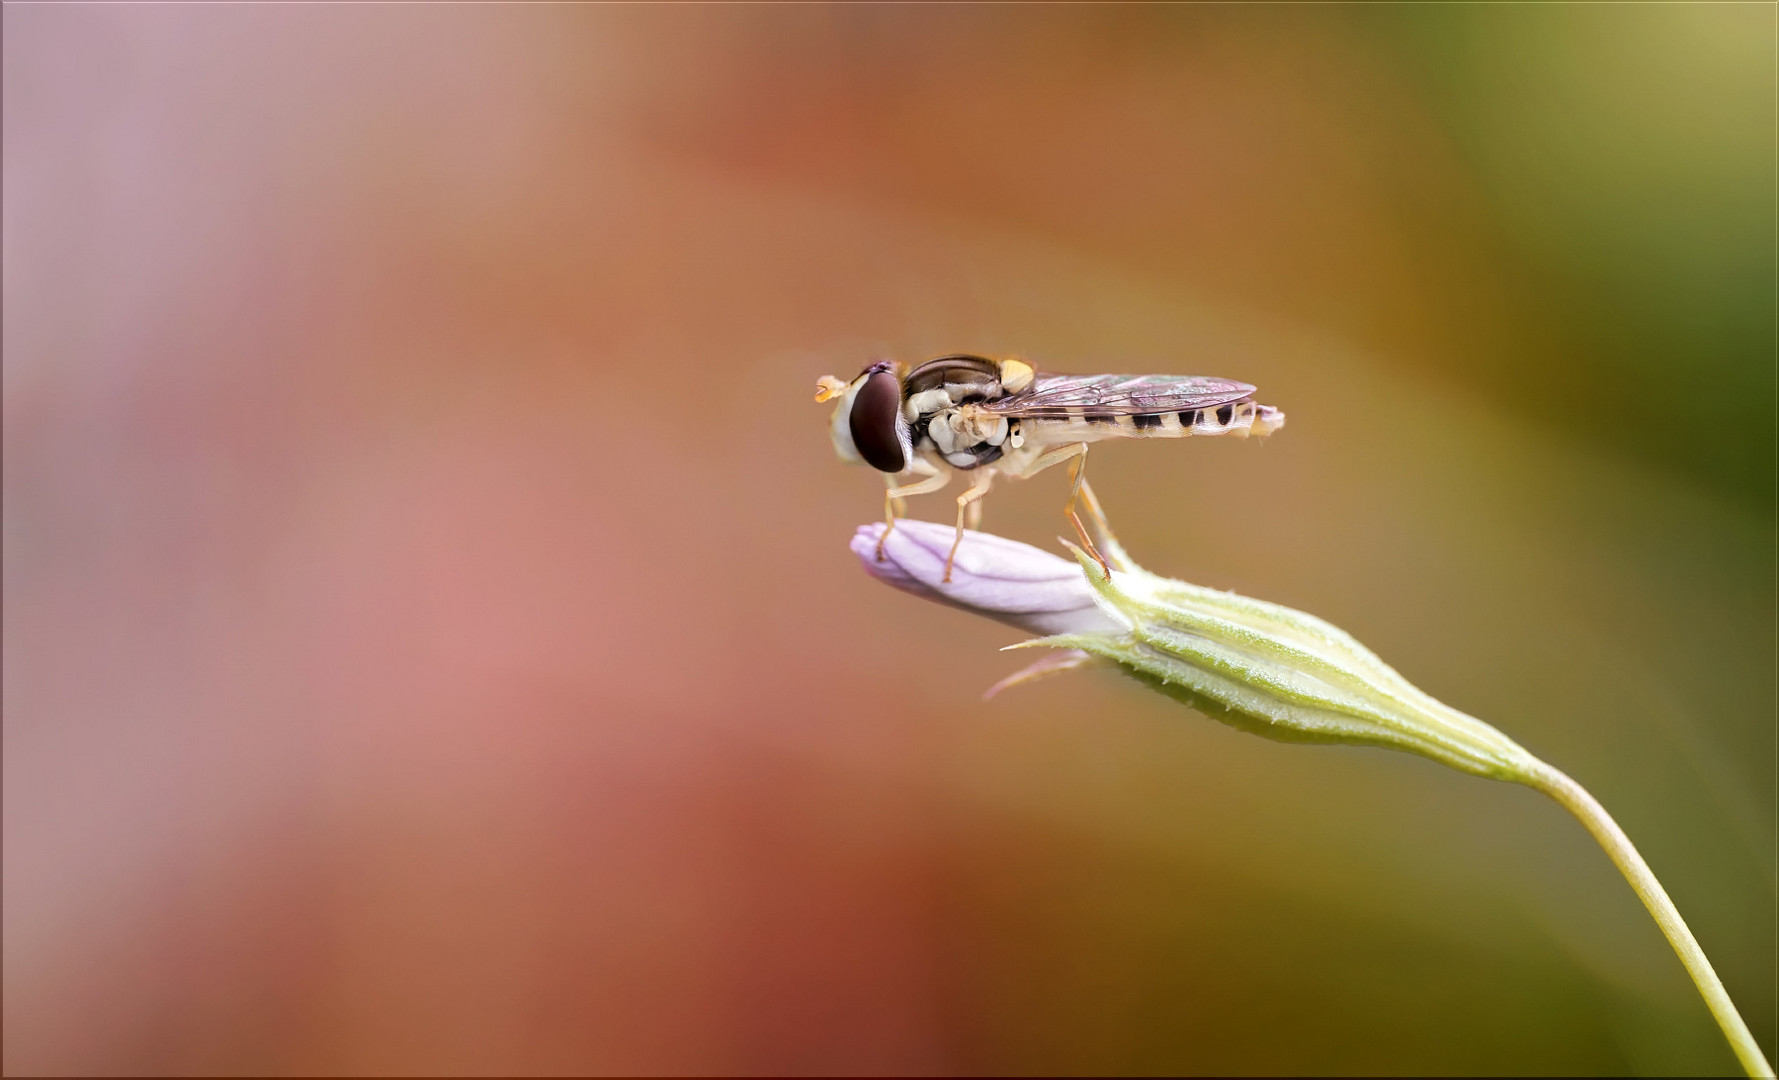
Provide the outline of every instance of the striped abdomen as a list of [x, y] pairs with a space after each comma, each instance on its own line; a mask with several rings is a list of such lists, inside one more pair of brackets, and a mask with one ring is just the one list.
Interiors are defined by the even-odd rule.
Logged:
[[1089, 410], [1070, 410], [1069, 416], [1053, 418], [1022, 418], [1018, 423], [1026, 439], [1052, 444], [1097, 441], [1112, 438], [1180, 438], [1192, 436], [1230, 435], [1239, 438], [1267, 435], [1283, 426], [1284, 414], [1278, 409], [1249, 400], [1205, 409], [1158, 413], [1094, 413]]

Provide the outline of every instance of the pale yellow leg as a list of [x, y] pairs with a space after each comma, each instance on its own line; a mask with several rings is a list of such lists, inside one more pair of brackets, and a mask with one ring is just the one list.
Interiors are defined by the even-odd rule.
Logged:
[[[1069, 480], [1069, 503], [1062, 511], [1075, 527], [1075, 535], [1082, 537], [1082, 545], [1108, 576], [1112, 576], [1112, 567], [1094, 544], [1075, 509], [1076, 502], [1082, 495], [1082, 486], [1087, 480], [1087, 443], [1075, 443], [1046, 451], [1017, 473], [1008, 470], [1010, 475], [1018, 475], [1019, 479], [1034, 477], [1051, 466], [1075, 459], [1075, 469]], [[1095, 508], [1094, 514], [1104, 521]]]
[[[1111, 550], [1115, 556], [1123, 550], [1104, 514], [1090, 483], [1082, 479], [1080, 487], [1080, 493], [1095, 527], [1105, 546]], [[1118, 560], [1124, 566], [1121, 556]]]
[[1029, 478], [1053, 466], [1078, 456], [1084, 456], [1089, 448], [1087, 443], [1075, 443], [1047, 451], [1025, 466], [1016, 471], [1010, 468], [1002, 469], [1010, 475], [1022, 479]]
[[1099, 563], [1108, 580], [1111, 572], [1108, 562], [1093, 543], [1075, 510], [1075, 506], [1081, 495], [1084, 479], [1087, 444], [1080, 444], [1080, 452], [1073, 466], [1070, 498], [1065, 510], [1065, 514], [1073, 524], [1086, 550]]
[[941, 469], [923, 460], [917, 458], [910, 467], [912, 471], [926, 474], [926, 478], [911, 484], [899, 487], [894, 484], [895, 474], [885, 474], [886, 486], [885, 507], [886, 527], [879, 540], [876, 550], [877, 561], [883, 561], [883, 544], [894, 527], [896, 519], [894, 506], [897, 501], [911, 495], [926, 494], [942, 489], [950, 481], [950, 471]]
[[1069, 502], [1066, 512], [1073, 514], [1075, 504], [1079, 500], [1084, 479], [1085, 462], [1087, 454], [1087, 446], [1082, 443], [1080, 454], [1073, 464], [1071, 470], [1071, 490]]
[[957, 498], [958, 513], [956, 529], [956, 537], [949, 553], [942, 582], [949, 583], [954, 558], [964, 535], [966, 514], [971, 511], [975, 511], [979, 517], [980, 501], [989, 490], [995, 475], [994, 468], [982, 468], [976, 481], [969, 489]]
[[1072, 475], [1070, 499], [1065, 509], [1065, 514], [1073, 524], [1085, 550], [1098, 562], [1109, 578], [1111, 567], [1095, 546], [1075, 510], [1075, 505], [1081, 495], [1084, 478], [1085, 458], [1089, 448], [1087, 443], [1077, 443], [1047, 451], [1018, 473], [1021, 478], [1030, 477], [1050, 467], [1072, 459], [1076, 459]]

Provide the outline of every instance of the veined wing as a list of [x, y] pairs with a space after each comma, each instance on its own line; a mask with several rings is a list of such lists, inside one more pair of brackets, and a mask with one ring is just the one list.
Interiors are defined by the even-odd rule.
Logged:
[[1255, 393], [1255, 386], [1231, 380], [1202, 376], [1139, 375], [1039, 375], [1026, 390], [978, 405], [981, 409], [1011, 418], [1061, 418], [1090, 415], [1129, 415], [1211, 408], [1247, 399]]

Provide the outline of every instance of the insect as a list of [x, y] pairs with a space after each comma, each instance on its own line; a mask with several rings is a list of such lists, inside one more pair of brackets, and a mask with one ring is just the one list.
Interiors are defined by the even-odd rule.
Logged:
[[1071, 493], [1065, 512], [1091, 555], [1106, 568], [1074, 509], [1081, 496], [1086, 456], [1090, 443], [1111, 438], [1145, 439], [1221, 435], [1243, 438], [1278, 431], [1285, 419], [1281, 410], [1255, 402], [1250, 384], [1206, 376], [1039, 374], [1023, 360], [956, 354], [932, 359], [910, 369], [889, 359], [872, 363], [849, 383], [829, 375], [819, 379], [816, 402], [837, 400], [829, 431], [840, 459], [868, 465], [886, 475], [886, 538], [895, 523], [897, 503], [905, 497], [938, 491], [950, 481], [953, 469], [972, 473], [975, 482], [957, 498], [957, 537], [947, 558], [946, 582], [966, 527], [979, 524], [982, 500], [998, 475], [1022, 480], [1066, 461], [1072, 462]]

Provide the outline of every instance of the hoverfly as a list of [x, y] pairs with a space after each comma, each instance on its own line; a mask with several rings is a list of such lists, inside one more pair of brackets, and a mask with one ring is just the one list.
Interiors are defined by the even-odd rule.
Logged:
[[957, 498], [957, 535], [946, 563], [946, 582], [966, 527], [979, 524], [981, 503], [997, 474], [1021, 480], [1067, 460], [1073, 462], [1070, 499], [1065, 511], [1091, 555], [1106, 568], [1074, 509], [1081, 495], [1088, 444], [1101, 440], [1267, 435], [1284, 425], [1284, 413], [1254, 400], [1255, 386], [1208, 376], [1039, 374], [1025, 361], [956, 354], [932, 359], [911, 369], [889, 360], [874, 362], [849, 383], [828, 375], [818, 380], [817, 402], [839, 399], [831, 420], [831, 438], [842, 461], [866, 464], [886, 475], [885, 536], [894, 528], [897, 502], [907, 496], [936, 492], [949, 482], [952, 469], [973, 472], [974, 484]]

